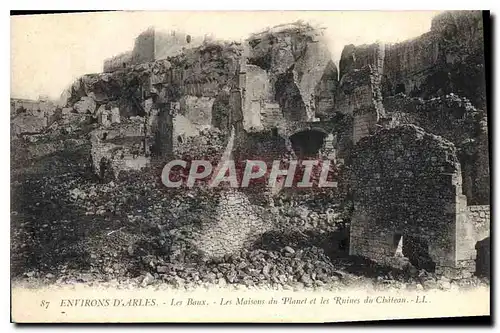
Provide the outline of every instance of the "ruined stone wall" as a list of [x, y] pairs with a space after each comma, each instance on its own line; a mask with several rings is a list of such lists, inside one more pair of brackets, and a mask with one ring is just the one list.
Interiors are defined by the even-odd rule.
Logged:
[[422, 129], [412, 125], [404, 125], [396, 128], [382, 130], [374, 135], [361, 139], [354, 149], [352, 164], [353, 176], [352, 185], [354, 208], [351, 224], [350, 247], [350, 254], [365, 256], [375, 260], [382, 260], [394, 256], [398, 243], [398, 237], [402, 237], [404, 245], [405, 238], [417, 238], [420, 243], [424, 244], [424, 252], [436, 266], [436, 271], [447, 274], [457, 266], [456, 239], [457, 222], [466, 219], [466, 199], [461, 194], [461, 179], [460, 166], [456, 153], [456, 149], [452, 143], [440, 137], [426, 133]]
[[206, 97], [197, 97], [189, 95], [185, 95], [180, 100], [180, 114], [184, 116], [191, 121], [194, 125], [203, 126], [211, 126], [212, 118], [212, 109], [214, 101], [214, 98]]
[[[383, 60], [385, 56], [384, 47], [381, 43], [374, 43], [367, 45], [367, 44], [356, 46], [352, 44], [345, 46], [341, 54], [341, 57], [339, 63], [339, 75], [340, 81], [345, 74], [352, 72], [357, 69], [360, 69], [366, 66], [372, 66], [380, 62], [380, 59], [382, 59], [381, 65], [383, 65]], [[383, 66], [381, 69], [383, 70]]]
[[341, 114], [348, 115], [353, 117], [353, 142], [355, 143], [363, 137], [372, 133], [375, 129], [375, 127], [381, 117], [385, 115], [384, 107], [382, 103], [382, 99], [380, 87], [380, 75], [376, 66], [368, 65], [360, 69], [355, 69], [350, 72], [345, 73], [341, 80], [336, 94], [335, 111]]
[[39, 115], [39, 114], [43, 115], [49, 113], [53, 113], [56, 107], [53, 102], [47, 101], [34, 100], [18, 99], [11, 99], [11, 114], [18, 112], [26, 112], [32, 115]]
[[274, 128], [285, 122], [284, 116], [278, 103], [273, 103], [265, 102], [261, 110], [261, 120], [262, 124], [265, 129]]
[[474, 107], [468, 99], [451, 94], [426, 100], [419, 98], [411, 98], [399, 93], [398, 95], [384, 98], [383, 102], [386, 112], [393, 117], [396, 123], [411, 123], [423, 128], [427, 132], [442, 136], [454, 143], [458, 150], [460, 162], [462, 167], [463, 189], [470, 204], [489, 204], [490, 186], [487, 117], [485, 112]]
[[155, 29], [151, 28], [141, 33], [136, 39], [132, 53], [132, 58], [133, 64], [138, 64], [155, 61]]
[[315, 117], [322, 119], [326, 119], [332, 116], [335, 111], [335, 95], [339, 85], [338, 74], [337, 68], [333, 62], [330, 62], [327, 66], [327, 68], [320, 79], [315, 88]]
[[377, 118], [376, 113], [372, 112], [369, 110], [359, 110], [354, 113], [353, 118], [353, 143], [355, 144], [361, 139], [372, 134], [374, 130], [377, 123]]
[[154, 50], [155, 60], [159, 60], [178, 55], [186, 49], [200, 46], [203, 42], [205, 38], [194, 36], [192, 36], [180, 31], [173, 31], [169, 32], [157, 30], [156, 29], [154, 39]]
[[173, 31], [167, 32], [153, 28], [149, 28], [136, 37], [132, 50], [104, 60], [103, 72], [111, 72], [127, 66], [135, 65], [160, 60], [179, 55], [187, 49], [200, 46], [203, 42], [205, 38], [199, 37], [191, 36], [183, 32], [177, 31]]
[[467, 207], [468, 211], [468, 221], [473, 225], [475, 233], [474, 239], [476, 242], [482, 240], [490, 235], [490, 205], [472, 205]]
[[237, 147], [240, 159], [242, 160], [249, 159], [269, 161], [280, 159], [287, 153], [287, 144], [286, 139], [280, 136], [276, 132], [268, 131], [262, 131], [260, 132], [247, 132], [240, 138], [240, 142]]
[[133, 64], [133, 53], [132, 51], [128, 51], [107, 59], [105, 59], [103, 66], [103, 72], [111, 72], [115, 70], [129, 66]]
[[456, 246], [457, 266], [471, 272], [475, 272], [478, 252], [476, 245], [490, 236], [490, 207], [487, 205], [479, 205], [467, 206], [466, 217], [457, 224], [456, 239]]
[[60, 114], [56, 112], [56, 108], [55, 104], [49, 101], [18, 99], [11, 99], [11, 107], [10, 111], [12, 135], [20, 135], [24, 133], [39, 133], [44, 130], [60, 117]]
[[150, 165], [150, 159], [145, 150], [144, 143], [144, 123], [140, 122], [130, 122], [122, 124], [116, 124], [112, 127], [105, 129], [96, 129], [90, 133], [91, 151], [91, 156], [93, 168], [96, 175], [104, 180], [117, 179], [122, 172], [137, 171], [142, 169]]

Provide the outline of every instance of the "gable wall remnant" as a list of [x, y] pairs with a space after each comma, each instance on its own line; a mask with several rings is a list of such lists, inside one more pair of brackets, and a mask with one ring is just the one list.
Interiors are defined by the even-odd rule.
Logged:
[[457, 272], [464, 261], [472, 258], [462, 256], [462, 248], [474, 249], [472, 240], [457, 241], [457, 234], [461, 227], [469, 224], [466, 199], [462, 194], [460, 165], [456, 153], [456, 149], [452, 143], [440, 137], [428, 133], [413, 125], [404, 125], [390, 129], [382, 130], [376, 134], [363, 139], [355, 146], [352, 158], [354, 211], [351, 223], [350, 253], [383, 261], [394, 256], [400, 238], [404, 241], [421, 242], [423, 251], [419, 255], [427, 258], [432, 262], [437, 273], [451, 275]]

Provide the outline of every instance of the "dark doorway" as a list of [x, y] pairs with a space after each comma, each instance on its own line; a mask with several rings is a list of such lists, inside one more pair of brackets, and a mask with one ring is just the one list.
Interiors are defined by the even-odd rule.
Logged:
[[490, 254], [490, 237], [489, 237], [477, 242], [475, 247], [477, 251], [476, 262], [476, 275], [479, 276], [490, 278], [490, 261], [491, 263]]
[[398, 84], [396, 87], [395, 94], [403, 93], [404, 95], [406, 92], [405, 85], [403, 84]]
[[300, 159], [312, 157], [317, 157], [319, 151], [323, 145], [326, 134], [320, 131], [314, 130], [305, 130], [307, 131], [302, 131], [295, 134], [290, 137], [290, 140], [292, 144], [292, 147], [295, 153]]
[[413, 237], [408, 235], [403, 235], [403, 241], [402, 250], [403, 256], [407, 257], [411, 264], [415, 266], [416, 268], [423, 269], [429, 272], [435, 272], [435, 265], [429, 254], [429, 246], [426, 240], [417, 237]]

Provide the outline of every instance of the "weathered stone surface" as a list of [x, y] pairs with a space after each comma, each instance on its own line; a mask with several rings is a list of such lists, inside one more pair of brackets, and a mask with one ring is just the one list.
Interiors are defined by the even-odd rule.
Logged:
[[78, 113], [83, 114], [92, 114], [95, 112], [96, 108], [96, 103], [91, 97], [87, 97], [83, 96], [78, 102], [73, 105], [73, 107]]
[[91, 154], [94, 172], [102, 179], [110, 180], [118, 178], [121, 172], [138, 171], [150, 165], [150, 159], [144, 150], [144, 131], [140, 123], [124, 124], [114, 128], [106, 129], [98, 129], [90, 133], [92, 147], [91, 148]]
[[375, 135], [364, 138], [357, 144], [353, 153], [353, 187], [354, 211], [350, 232], [350, 253], [362, 255], [375, 259], [381, 259], [394, 256], [401, 236], [403, 240], [403, 255], [408, 256], [415, 265], [450, 275], [453, 270], [475, 271], [469, 266], [460, 266], [467, 258], [467, 250], [473, 248], [475, 243], [473, 238], [463, 237], [470, 225], [466, 212], [466, 199], [462, 194], [460, 164], [456, 155], [456, 149], [452, 143], [442, 138], [425, 132], [420, 128], [410, 125], [404, 125], [392, 129], [382, 130]]
[[214, 102], [214, 98], [206, 97], [198, 97], [187, 95], [180, 98], [180, 110], [179, 112], [195, 125], [203, 125], [210, 126], [212, 119], [212, 107]]
[[419, 37], [395, 44], [386, 44], [381, 51], [378, 44], [356, 46], [348, 44], [343, 51], [340, 62], [340, 78], [355, 69], [360, 69], [367, 65], [375, 65], [383, 55], [382, 78], [382, 91], [384, 96], [390, 96], [401, 92], [413, 97], [430, 98], [447, 94], [454, 93], [469, 99], [473, 105], [481, 109], [486, 107], [483, 30], [482, 15], [481, 11], [457, 11], [442, 13], [433, 19], [431, 30]]
[[[274, 96], [269, 102], [278, 102], [283, 110], [285, 117], [294, 120], [315, 120], [317, 110], [322, 113], [332, 112], [331, 105], [318, 105], [322, 88], [334, 91], [337, 83], [336, 68], [332, 61], [331, 55], [323, 38], [322, 30], [303, 23], [295, 23], [287, 25], [277, 26], [260, 33], [252, 35], [247, 41], [249, 47], [248, 52], [248, 62], [261, 68], [269, 73], [269, 88]], [[303, 109], [298, 113], [290, 113], [287, 109]], [[261, 102], [267, 102], [263, 98]], [[331, 99], [329, 104], [334, 103]], [[323, 95], [323, 104], [325, 99]]]
[[454, 143], [458, 150], [459, 159], [462, 167], [463, 189], [469, 204], [488, 204], [490, 195], [489, 185], [490, 181], [488, 143], [488, 127], [483, 125], [487, 123], [487, 116], [485, 112], [474, 107], [468, 99], [451, 94], [426, 100], [419, 98], [411, 98], [399, 93], [398, 95], [384, 98], [385, 111], [392, 117], [394, 122], [400, 124], [414, 124], [421, 127], [428, 132], [442, 136]]
[[43, 117], [40, 117], [28, 114], [20, 114], [14, 118], [11, 122], [12, 132], [17, 135], [24, 134], [30, 134], [39, 133], [43, 131], [47, 127], [48, 123], [47, 118]]

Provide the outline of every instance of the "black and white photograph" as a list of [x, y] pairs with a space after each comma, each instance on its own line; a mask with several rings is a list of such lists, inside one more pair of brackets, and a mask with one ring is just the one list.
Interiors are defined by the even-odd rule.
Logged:
[[10, 268], [13, 322], [275, 322], [324, 322], [490, 315], [490, 233], [491, 97], [486, 74], [492, 71], [488, 59], [490, 11], [222, 11], [218, 12], [130, 11], [11, 15], [10, 168]]

